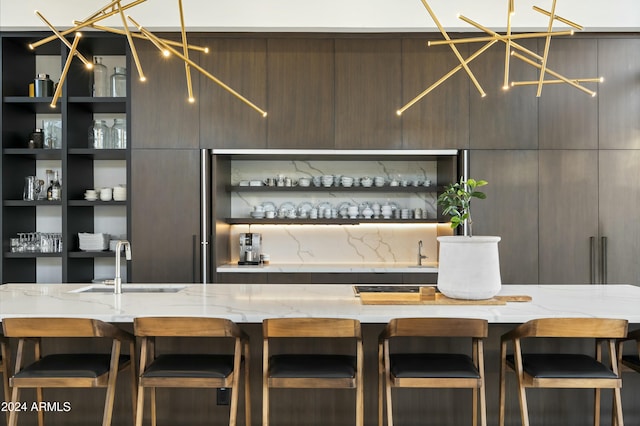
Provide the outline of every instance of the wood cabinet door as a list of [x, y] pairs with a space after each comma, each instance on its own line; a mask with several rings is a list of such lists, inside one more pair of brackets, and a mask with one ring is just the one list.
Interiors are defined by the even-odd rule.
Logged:
[[603, 39], [598, 41], [598, 69], [605, 80], [598, 88], [599, 124], [599, 149], [640, 149], [640, 84], [638, 84], [640, 65], [640, 38], [630, 39]]
[[335, 47], [336, 66], [335, 79], [336, 100], [335, 105], [335, 149], [402, 149], [401, 120], [396, 113], [401, 101], [401, 55], [402, 43], [400, 39], [337, 39]]
[[592, 279], [591, 268], [591, 238], [598, 238], [598, 156], [597, 150], [539, 150], [539, 167], [540, 171], [539, 186], [540, 199], [539, 212], [539, 282], [545, 284], [590, 284]]
[[[258, 112], [204, 75], [201, 80], [201, 88], [198, 101], [200, 105], [200, 148], [234, 148], [238, 149], [257, 148], [266, 148], [266, 130], [269, 117], [264, 117]], [[237, 38], [206, 38], [201, 42], [210, 48], [210, 53], [201, 56], [201, 65], [213, 75], [231, 88], [263, 110], [267, 109], [266, 100], [267, 96], [266, 77], [266, 39]]]
[[131, 172], [132, 246], [133, 250], [132, 271], [133, 282], [199, 282], [200, 202], [200, 158], [198, 150], [173, 150], [133, 150]]
[[[539, 149], [598, 149], [598, 97], [593, 97], [567, 84], [549, 84], [544, 86], [539, 101]], [[548, 60], [548, 68], [563, 75], [568, 78], [587, 78], [598, 77], [597, 41], [589, 39], [555, 39], [551, 42]], [[594, 83], [584, 83], [591, 89], [598, 91], [598, 86]], [[539, 44], [539, 53], [544, 51], [544, 39]], [[546, 79], [556, 79], [552, 75], [547, 75]]]
[[280, 38], [267, 40], [268, 123], [267, 142], [268, 148], [330, 149], [334, 148], [334, 41], [329, 39], [306, 39]]
[[486, 200], [476, 200], [472, 202], [473, 228], [473, 235], [493, 235], [500, 236], [499, 249], [502, 282], [510, 284], [538, 283], [538, 152], [534, 150], [472, 150], [470, 155], [471, 177], [489, 181], [488, 186], [481, 188], [487, 195]]
[[[535, 87], [526, 86], [503, 89], [505, 69], [504, 65], [505, 45], [497, 42], [469, 65], [486, 94], [483, 98], [474, 85], [469, 82], [469, 148], [474, 149], [538, 149], [538, 99], [535, 95]], [[509, 70], [509, 82], [535, 80], [538, 74], [534, 68], [511, 56]], [[529, 50], [536, 51], [536, 42], [524, 40], [519, 43]], [[480, 46], [472, 45], [470, 56]], [[464, 77], [469, 80], [465, 72]]]
[[640, 265], [638, 261], [640, 257], [640, 225], [638, 221], [638, 213], [640, 209], [640, 182], [638, 178], [638, 167], [640, 163], [640, 150], [601, 150], [599, 154], [599, 179], [600, 237], [606, 237], [607, 244], [606, 257], [606, 283], [613, 284], [627, 284], [640, 285]]
[[[132, 101], [131, 128], [132, 133], [131, 144], [133, 149], [168, 148], [182, 148], [197, 149], [199, 145], [199, 99], [194, 103], [189, 103], [184, 62], [176, 58], [164, 58], [152, 43], [135, 43], [146, 78], [144, 82], [139, 81], [138, 73], [134, 66], [129, 73], [131, 80]], [[191, 73], [194, 93], [198, 94], [200, 77], [198, 72], [192, 69]], [[198, 62], [200, 56], [191, 52], [191, 58]], [[191, 43], [199, 43], [194, 39]]]
[[[464, 71], [460, 70], [404, 112], [402, 116], [403, 149], [461, 149], [468, 148], [469, 138], [469, 79]], [[404, 39], [402, 43], [402, 104], [397, 107], [402, 107], [440, 79], [460, 63], [449, 46], [439, 46], [427, 47], [425, 39], [418, 39]], [[468, 45], [458, 47], [463, 57], [468, 57]]]

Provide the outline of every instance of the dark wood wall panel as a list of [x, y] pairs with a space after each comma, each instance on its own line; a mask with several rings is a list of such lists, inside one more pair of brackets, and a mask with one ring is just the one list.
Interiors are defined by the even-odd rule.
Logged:
[[303, 148], [332, 149], [334, 145], [334, 43], [332, 39], [290, 39], [269, 39], [267, 48], [268, 113], [268, 134], [267, 139], [269, 148]]
[[[131, 126], [132, 132], [131, 144], [132, 149], [149, 148], [192, 148], [197, 149], [199, 145], [199, 130], [198, 103], [189, 103], [184, 62], [176, 57], [164, 58], [152, 43], [135, 43], [146, 78], [145, 82], [139, 82], [137, 71], [132, 63], [131, 78], [132, 100]], [[199, 73], [192, 71], [192, 81], [194, 93], [198, 93], [200, 80]], [[196, 62], [200, 59], [193, 52], [191, 55]], [[195, 39], [191, 43], [199, 43]]]
[[[202, 76], [199, 99], [200, 109], [200, 148], [266, 148], [266, 124], [270, 118], [266, 118], [206, 76]], [[206, 70], [263, 110], [267, 110], [266, 51], [266, 39], [242, 39], [210, 38], [202, 41], [210, 48], [210, 53], [201, 55], [201, 64]]]
[[604, 83], [599, 85], [598, 89], [599, 105], [599, 148], [604, 149], [640, 149], [640, 39], [610, 39], [598, 41], [598, 71], [605, 79]]
[[[553, 284], [590, 284], [590, 237], [598, 236], [598, 193], [597, 189], [598, 179], [596, 171], [598, 167], [598, 150], [539, 150], [540, 167], [539, 188], [540, 209], [539, 214], [539, 259], [540, 283]], [[577, 187], [585, 190], [576, 191]], [[563, 237], [558, 238], [558, 231]]]
[[[468, 148], [469, 140], [469, 80], [464, 71], [458, 71], [402, 114], [403, 149], [433, 149]], [[402, 101], [400, 107], [405, 105], [457, 66], [459, 62], [449, 46], [426, 47], [426, 39], [404, 39], [402, 45]], [[468, 45], [457, 46], [463, 57], [468, 57]]]
[[167, 149], [165, 150], [136, 150], [132, 151], [131, 170], [132, 180], [131, 191], [133, 195], [132, 206], [132, 235], [131, 239], [133, 251], [132, 270], [133, 282], [199, 282], [199, 271], [200, 181], [200, 158], [198, 150], [187, 150]]
[[538, 150], [473, 150], [470, 157], [471, 167], [471, 174], [474, 178], [487, 180], [490, 184], [482, 190], [487, 194], [487, 200], [472, 202], [474, 235], [496, 235], [502, 238], [499, 244], [502, 283], [516, 283], [525, 284], [538, 283]]
[[335, 48], [336, 72], [335, 80], [336, 100], [335, 112], [336, 120], [335, 145], [336, 149], [402, 149], [401, 119], [395, 114], [401, 101], [401, 39], [337, 39]]
[[[535, 95], [535, 88], [524, 86], [503, 90], [505, 46], [503, 43], [497, 43], [470, 64], [471, 69], [487, 95], [482, 97], [474, 85], [469, 82], [470, 145], [471, 149], [538, 149], [538, 101]], [[509, 68], [509, 81], [519, 81], [534, 80], [538, 77], [536, 69], [512, 57]], [[536, 51], [536, 41], [520, 41], [521, 46]], [[474, 52], [480, 46], [474, 46], [470, 52]]]
[[[539, 149], [594, 149], [598, 147], [598, 98], [594, 97], [566, 84], [544, 85], [539, 102]], [[597, 40], [591, 39], [570, 39], [554, 38], [551, 42], [548, 60], [548, 68], [563, 75], [568, 78], [589, 78], [598, 76], [597, 61]], [[544, 51], [544, 39], [538, 45], [539, 53]], [[594, 83], [584, 84], [597, 91], [599, 87]], [[548, 74], [545, 79], [557, 79]]]

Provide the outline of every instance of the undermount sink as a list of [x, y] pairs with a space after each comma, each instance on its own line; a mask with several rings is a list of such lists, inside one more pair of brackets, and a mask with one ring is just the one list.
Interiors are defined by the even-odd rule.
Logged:
[[[122, 291], [124, 293], [177, 293], [187, 287], [185, 286], [139, 286], [131, 287], [123, 284]], [[86, 287], [71, 291], [73, 293], [114, 293], [114, 286], [100, 286], [94, 286]]]

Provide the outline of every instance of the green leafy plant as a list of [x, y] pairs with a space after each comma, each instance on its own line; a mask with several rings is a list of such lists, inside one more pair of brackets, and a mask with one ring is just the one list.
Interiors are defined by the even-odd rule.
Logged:
[[470, 207], [472, 198], [485, 199], [486, 194], [475, 189], [488, 184], [486, 180], [477, 180], [470, 178], [465, 181], [462, 177], [459, 182], [453, 183], [447, 186], [445, 190], [438, 198], [438, 204], [443, 207], [443, 214], [447, 214], [451, 216], [451, 227], [454, 229], [466, 221], [467, 221], [470, 237], [472, 234], [472, 223]]

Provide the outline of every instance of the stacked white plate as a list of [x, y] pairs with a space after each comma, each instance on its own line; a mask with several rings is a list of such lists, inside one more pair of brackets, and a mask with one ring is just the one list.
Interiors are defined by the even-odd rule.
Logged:
[[122, 185], [120, 185], [113, 188], [113, 200], [116, 201], [126, 201], [127, 195], [127, 193], [126, 186]]
[[102, 233], [78, 233], [79, 242], [79, 246], [80, 250], [91, 251], [100, 251], [108, 249], [109, 245], [110, 235]]

